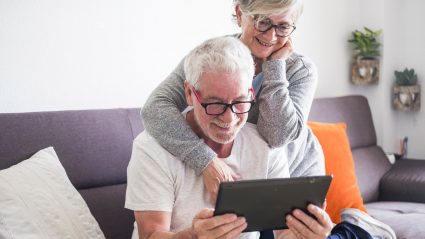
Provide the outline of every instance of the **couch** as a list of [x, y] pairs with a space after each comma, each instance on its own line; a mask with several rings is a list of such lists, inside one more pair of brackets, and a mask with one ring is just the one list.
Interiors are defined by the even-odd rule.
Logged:
[[119, 239], [130, 238], [133, 228], [134, 217], [132, 212], [124, 208], [126, 184], [126, 169], [131, 155], [132, 141], [143, 129], [139, 113], [140, 109], [108, 109], [104, 110], [87, 110], [27, 113], [0, 113], [0, 170], [7, 168], [27, 158], [39, 150], [49, 146], [53, 146], [71, 182], [82, 196], [107, 239]]
[[356, 95], [349, 96], [315, 99], [312, 106], [309, 117], [309, 121], [325, 122], [329, 123], [344, 122], [347, 124], [347, 132], [354, 160], [356, 175], [362, 197], [369, 214], [391, 226], [399, 239], [406, 239], [425, 238], [425, 160], [402, 159], [398, 160], [393, 166], [387, 158], [381, 147], [377, 145], [377, 140], [371, 112], [367, 99], [363, 96]]
[[[53, 146], [72, 183], [84, 199], [107, 239], [131, 238], [134, 220], [132, 212], [124, 208], [126, 184], [126, 168], [131, 155], [132, 141], [143, 129], [138, 108], [127, 109], [82, 110], [68, 111], [17, 113], [0, 113], [0, 170], [7, 168], [27, 158], [42, 148]], [[355, 160], [356, 171], [364, 200], [370, 213], [393, 227], [399, 238], [419, 238], [425, 235], [425, 180], [425, 161], [401, 160], [394, 165], [389, 164], [382, 149], [376, 145], [376, 137], [371, 114], [366, 98], [359, 95], [315, 100], [310, 115], [310, 120], [326, 122], [346, 122], [348, 126], [348, 133]]]

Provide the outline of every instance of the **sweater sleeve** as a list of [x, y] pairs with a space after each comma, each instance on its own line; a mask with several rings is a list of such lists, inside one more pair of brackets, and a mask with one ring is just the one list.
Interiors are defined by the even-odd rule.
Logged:
[[258, 98], [259, 108], [257, 126], [260, 133], [272, 147], [279, 147], [297, 139], [304, 127], [308, 127], [306, 123], [314, 95], [317, 82], [317, 73], [314, 64], [308, 59], [295, 53], [286, 61], [280, 60], [267, 61], [262, 64], [264, 77], [260, 94]]
[[184, 58], [177, 67], [151, 94], [142, 109], [141, 113], [144, 126], [148, 133], [154, 137], [159, 143], [163, 147], [172, 154], [189, 166], [194, 169], [197, 175], [201, 174], [203, 170], [214, 157], [216, 157], [216, 153], [209, 147], [192, 130], [181, 113], [187, 106], [184, 90], [184, 84], [185, 78], [183, 64], [184, 66]]

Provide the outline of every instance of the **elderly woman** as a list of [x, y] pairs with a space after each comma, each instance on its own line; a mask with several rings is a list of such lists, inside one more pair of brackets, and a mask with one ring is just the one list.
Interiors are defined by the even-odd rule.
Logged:
[[[249, 116], [248, 122], [257, 124], [258, 130], [271, 147], [278, 147], [287, 144], [291, 176], [303, 176], [324, 174], [324, 164], [322, 150], [317, 140], [306, 124], [307, 117], [311, 106], [317, 81], [317, 76], [315, 66], [308, 58], [293, 52], [293, 45], [290, 36], [296, 28], [295, 24], [303, 9], [302, 0], [235, 0], [235, 16], [237, 24], [241, 27], [241, 33], [233, 36], [238, 38], [251, 50], [256, 66], [256, 76], [253, 80], [257, 101]], [[146, 130], [158, 140], [163, 147], [195, 170], [197, 174], [202, 174], [207, 188], [210, 192], [214, 202], [219, 181], [238, 179], [238, 175], [225, 164], [216, 158], [216, 154], [201, 140], [192, 131], [187, 125], [180, 112], [186, 108], [183, 85], [185, 78], [182, 61], [177, 67], [155, 90], [150, 96], [142, 110], [142, 116]]]

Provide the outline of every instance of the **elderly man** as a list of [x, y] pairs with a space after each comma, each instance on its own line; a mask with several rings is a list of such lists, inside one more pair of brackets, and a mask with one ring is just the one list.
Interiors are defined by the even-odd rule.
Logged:
[[[284, 158], [283, 148], [271, 149], [258, 133], [256, 127], [246, 122], [248, 113], [255, 100], [252, 84], [254, 65], [251, 54], [247, 47], [234, 37], [222, 37], [206, 41], [192, 51], [187, 57], [184, 64], [186, 78], [185, 87], [185, 96], [189, 107], [183, 114], [189, 125], [198, 136], [217, 153], [218, 157], [231, 167], [238, 175], [239, 179], [249, 179], [289, 177], [288, 161]], [[128, 168], [128, 183], [125, 207], [135, 212], [136, 226], [132, 238], [259, 238], [259, 232], [241, 233], [247, 226], [244, 218], [231, 214], [213, 216], [213, 211], [208, 192], [204, 186], [202, 176], [197, 176], [194, 170], [190, 168], [168, 152], [151, 136], [145, 131], [134, 140], [132, 156]], [[324, 236], [330, 233], [331, 223], [329, 217], [322, 209], [311, 205], [311, 211], [319, 220], [315, 220], [298, 210], [290, 220], [304, 223], [294, 224], [301, 230], [305, 223], [314, 221], [315, 230], [309, 230]], [[292, 236], [299, 232], [287, 230], [285, 234]], [[281, 220], [285, 220], [284, 214]]]
[[[251, 85], [254, 73], [254, 63], [249, 49], [235, 37], [222, 37], [206, 41], [192, 51], [185, 59], [184, 68], [186, 78], [185, 85], [185, 96], [189, 107], [182, 113], [191, 128], [208, 146], [215, 151], [220, 158], [236, 172], [239, 179], [251, 179], [289, 177], [288, 163], [285, 157], [284, 148], [271, 149], [258, 133], [255, 126], [246, 122], [248, 113], [255, 101], [255, 96]], [[151, 136], [145, 131], [134, 140], [132, 156], [128, 168], [128, 182], [125, 207], [134, 211], [136, 223], [132, 238], [259, 238], [259, 232], [241, 233], [247, 226], [244, 218], [231, 214], [214, 216], [209, 194], [204, 185], [202, 176], [197, 176], [195, 171], [167, 151]], [[310, 204], [308, 210], [315, 218], [295, 209], [291, 215], [282, 215], [290, 229], [277, 231], [278, 238], [372, 238], [368, 231], [383, 238], [395, 238], [391, 228], [365, 214], [348, 211], [343, 216], [348, 221], [337, 225], [330, 236], [333, 225], [325, 210]], [[368, 232], [356, 226], [361, 224]]]

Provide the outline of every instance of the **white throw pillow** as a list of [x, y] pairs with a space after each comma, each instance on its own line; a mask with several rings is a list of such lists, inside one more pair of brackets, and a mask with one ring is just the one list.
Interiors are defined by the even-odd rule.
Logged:
[[49, 147], [38, 152], [30, 158], [11, 167], [0, 171], [0, 238], [13, 239], [23, 238], [27, 239], [56, 238], [85, 239], [105, 238], [96, 221], [91, 214], [87, 205], [81, 196], [71, 183], [53, 148]]

